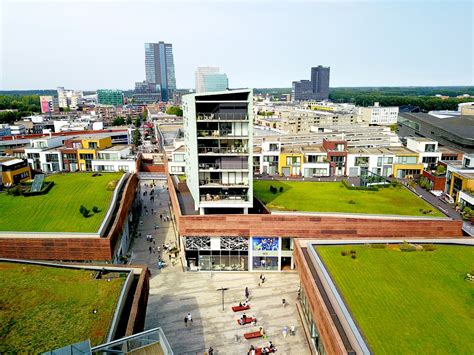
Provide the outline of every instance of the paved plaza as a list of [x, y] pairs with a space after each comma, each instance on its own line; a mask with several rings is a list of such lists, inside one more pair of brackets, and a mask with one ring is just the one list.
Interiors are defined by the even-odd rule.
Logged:
[[[174, 264], [169, 262], [169, 254], [162, 252], [162, 257], [169, 265], [159, 271], [157, 264], [159, 252], [148, 251], [150, 246], [160, 247], [168, 242], [172, 246], [176, 241], [176, 234], [172, 222], [163, 222], [158, 215], [169, 216], [168, 197], [165, 182], [156, 180], [155, 201], [150, 201], [150, 181], [141, 181], [142, 197], [143, 206], [147, 206], [148, 215], [144, 212], [139, 230], [141, 236], [132, 243], [132, 264], [147, 264], [151, 270], [150, 290], [145, 327], [145, 330], [161, 326], [175, 354], [204, 354], [211, 345], [215, 354], [246, 354], [251, 344], [257, 347], [267, 345], [270, 340], [278, 348], [277, 354], [308, 354], [309, 350], [295, 304], [299, 282], [297, 272], [265, 273], [265, 283], [258, 287], [260, 273], [237, 273], [183, 272], [181, 261], [177, 259]], [[245, 313], [248, 317], [257, 317], [257, 325], [238, 326], [237, 320], [244, 312], [234, 313], [230, 307], [244, 301], [244, 287], [249, 287], [251, 309]], [[269, 337], [265, 339], [246, 340], [242, 334], [258, 330], [261, 325]], [[283, 338], [283, 326], [296, 328], [296, 335]], [[222, 311], [222, 293], [216, 290], [222, 287], [229, 289], [225, 293], [224, 311]], [[185, 327], [184, 318], [190, 312], [194, 322]], [[155, 244], [146, 240], [146, 234], [151, 234], [155, 240]], [[285, 308], [282, 304], [282, 298], [288, 302]], [[156, 209], [156, 214], [151, 214], [151, 208]], [[143, 196], [143, 191], [147, 191], [147, 195]], [[157, 222], [158, 228], [154, 229]]]

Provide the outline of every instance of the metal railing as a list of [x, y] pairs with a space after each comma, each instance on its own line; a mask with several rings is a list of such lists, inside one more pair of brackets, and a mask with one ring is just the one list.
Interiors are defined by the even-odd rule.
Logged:
[[233, 120], [244, 120], [248, 121], [248, 117], [246, 113], [198, 113], [197, 116], [197, 121], [206, 121]]
[[210, 154], [208, 153], [215, 154], [248, 154], [248, 150], [247, 147], [198, 147], [198, 154]]
[[238, 203], [247, 202], [249, 199], [248, 195], [244, 194], [233, 195], [219, 194], [201, 194], [200, 197], [200, 201], [203, 202], [219, 202], [217, 201], [231, 202]]
[[248, 181], [230, 182], [225, 182], [221, 180], [223, 179], [201, 179], [199, 182], [200, 186], [209, 186], [207, 187], [214, 186], [235, 186], [248, 187], [249, 184]]
[[159, 345], [164, 355], [173, 355], [173, 351], [161, 328], [156, 328], [136, 334], [104, 344], [96, 346], [91, 349], [92, 354], [126, 354], [138, 349], [160, 344]]
[[222, 164], [212, 163], [199, 163], [198, 168], [204, 170], [220, 169], [224, 170], [229, 169], [229, 170], [234, 169], [248, 169], [248, 163], [246, 160], [245, 162], [237, 163], [235, 162]]
[[247, 137], [247, 135], [240, 134], [234, 134], [232, 130], [197, 130], [197, 134], [198, 138], [203, 138], [203, 137], [207, 138], [211, 138], [216, 137], [216, 138], [221, 137]]

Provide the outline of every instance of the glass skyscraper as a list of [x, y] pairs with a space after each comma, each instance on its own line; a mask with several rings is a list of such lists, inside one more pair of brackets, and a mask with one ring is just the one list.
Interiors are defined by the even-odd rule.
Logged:
[[176, 87], [175, 71], [172, 44], [161, 42], [155, 43], [145, 43], [145, 59], [146, 81], [152, 84], [158, 84], [161, 88], [162, 101], [167, 101], [171, 98]]

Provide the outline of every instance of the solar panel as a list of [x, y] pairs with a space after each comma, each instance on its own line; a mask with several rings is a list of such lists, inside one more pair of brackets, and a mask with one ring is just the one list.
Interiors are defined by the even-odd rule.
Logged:
[[31, 188], [30, 192], [36, 192], [40, 191], [43, 186], [45, 175], [43, 174], [38, 174], [36, 175], [35, 175]]

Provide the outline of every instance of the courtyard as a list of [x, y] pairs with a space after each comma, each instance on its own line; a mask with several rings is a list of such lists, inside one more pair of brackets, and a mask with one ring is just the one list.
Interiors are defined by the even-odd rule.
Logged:
[[[474, 248], [469, 246], [436, 245], [432, 251], [400, 251], [399, 246], [356, 246], [317, 246], [316, 250], [324, 263], [350, 311], [374, 353], [422, 354], [472, 354], [474, 350], [474, 329], [472, 299], [474, 292], [474, 283], [466, 279], [466, 274], [474, 271]], [[342, 256], [344, 250], [348, 255]]]
[[[92, 177], [93, 173], [66, 173], [47, 176], [46, 181], [54, 181], [54, 185], [50, 191], [44, 195], [26, 197], [9, 195], [5, 191], [0, 193], [0, 231], [33, 232], [97, 232], [108, 210], [114, 192], [115, 184], [122, 177], [123, 173], [103, 173]], [[84, 217], [80, 212], [81, 205], [85, 206], [90, 212], [89, 217]], [[95, 205], [98, 209], [97, 213], [91, 212]]]
[[[125, 278], [118, 274], [109, 274], [110, 281], [104, 279], [94, 279], [91, 271], [69, 269], [23, 264], [0, 262], [0, 331], [0, 353], [39, 353], [89, 339], [92, 345], [97, 345], [104, 342], [110, 325], [118, 298]], [[97, 312], [93, 313], [94, 308]]]
[[[145, 328], [162, 327], [171, 346], [176, 354], [203, 354], [211, 345], [216, 354], [246, 354], [251, 344], [257, 347], [266, 346], [270, 340], [277, 348], [279, 354], [307, 354], [309, 350], [296, 307], [296, 301], [299, 282], [297, 273], [267, 273], [265, 283], [259, 287], [259, 273], [238, 273], [182, 272], [180, 265], [165, 270], [152, 278]], [[250, 310], [243, 312], [234, 312], [230, 309], [244, 300], [245, 286], [250, 288]], [[244, 333], [258, 331], [261, 326], [269, 337], [265, 340], [261, 338], [248, 340], [243, 337]], [[257, 324], [242, 326], [236, 323], [244, 312], [249, 317], [257, 317]], [[295, 336], [283, 337], [282, 331], [284, 326], [295, 326]], [[193, 316], [193, 323], [185, 328], [184, 319], [188, 312]], [[222, 308], [222, 292], [217, 290], [223, 287], [228, 289], [225, 293], [224, 312]], [[287, 306], [283, 307], [282, 298], [286, 300]]]
[[[364, 214], [403, 215], [425, 217], [443, 217], [444, 215], [434, 207], [401, 186], [381, 188], [377, 191], [349, 190], [340, 182], [312, 182], [265, 180], [254, 181], [254, 195], [262, 201], [270, 210], [314, 212], [332, 212]], [[276, 194], [270, 191], [271, 185], [276, 189]]]

